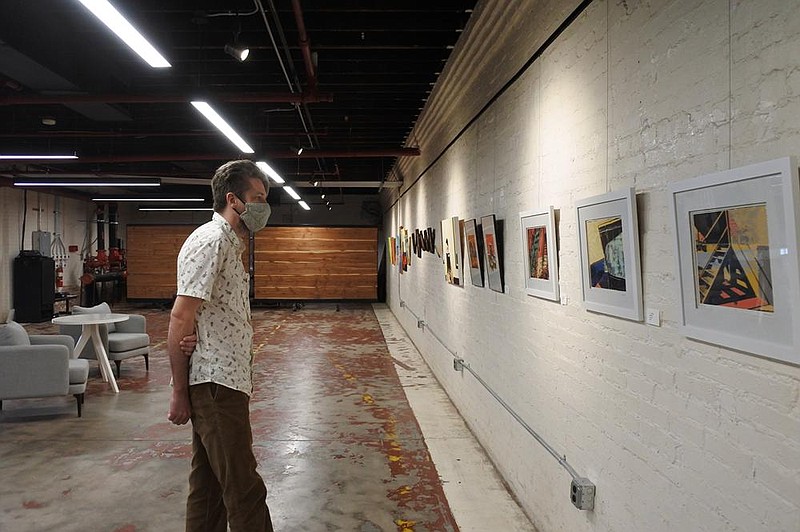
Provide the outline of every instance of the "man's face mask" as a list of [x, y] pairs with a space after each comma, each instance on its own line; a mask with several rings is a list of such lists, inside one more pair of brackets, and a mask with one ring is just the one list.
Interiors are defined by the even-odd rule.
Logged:
[[243, 201], [242, 202], [245, 206], [245, 210], [239, 214], [240, 218], [247, 228], [252, 232], [257, 232], [264, 228], [266, 225], [271, 213], [271, 206], [267, 203], [247, 203]]

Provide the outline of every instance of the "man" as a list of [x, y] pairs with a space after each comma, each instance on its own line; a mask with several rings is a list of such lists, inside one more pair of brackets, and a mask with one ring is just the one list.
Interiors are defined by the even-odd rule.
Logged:
[[[249, 234], [263, 228], [271, 211], [267, 202], [268, 180], [252, 161], [241, 160], [226, 163], [217, 170], [211, 181], [214, 213], [211, 221], [198, 228], [185, 240], [178, 257], [178, 293], [170, 316], [168, 346], [173, 378], [173, 386], [168, 419], [177, 426], [192, 421], [192, 459], [187, 506], [186, 531], [225, 531], [229, 523], [231, 532], [273, 531], [266, 499], [266, 486], [256, 470], [257, 465], [252, 446], [252, 434], [249, 417], [249, 398], [252, 391], [252, 328], [250, 323], [249, 278], [241, 260], [243, 241]], [[196, 334], [196, 348], [189, 358], [183, 353], [192, 351], [185, 345], [193, 342], [192, 334]]]

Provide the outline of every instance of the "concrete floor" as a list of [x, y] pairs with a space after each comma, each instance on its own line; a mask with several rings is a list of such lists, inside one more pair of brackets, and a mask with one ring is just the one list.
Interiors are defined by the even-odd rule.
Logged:
[[[251, 405], [255, 452], [269, 492], [268, 500], [276, 531], [534, 531], [398, 323], [384, 305], [356, 304], [310, 304], [301, 309], [254, 309], [256, 388]], [[168, 311], [129, 310], [147, 315], [152, 344], [149, 374], [141, 358], [123, 362], [119, 396], [112, 393], [93, 364], [82, 418], [77, 418], [72, 397], [4, 401], [0, 422], [0, 531], [182, 531], [190, 453], [190, 427], [176, 427], [167, 422], [169, 368], [165, 348]], [[25, 326], [31, 334], [56, 332], [49, 323]]]

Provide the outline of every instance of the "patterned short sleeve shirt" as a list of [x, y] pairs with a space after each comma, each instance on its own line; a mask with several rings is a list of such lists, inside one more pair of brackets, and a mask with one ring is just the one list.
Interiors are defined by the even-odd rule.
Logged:
[[202, 299], [196, 318], [197, 346], [190, 359], [189, 385], [213, 382], [251, 395], [252, 389], [252, 332], [249, 298], [249, 277], [241, 260], [243, 244], [230, 225], [221, 215], [215, 212], [211, 221], [198, 228], [185, 241], [178, 256], [177, 294]]

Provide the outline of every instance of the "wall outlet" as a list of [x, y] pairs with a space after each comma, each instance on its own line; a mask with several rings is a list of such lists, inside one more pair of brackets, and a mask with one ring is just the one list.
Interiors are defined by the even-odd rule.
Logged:
[[593, 510], [595, 493], [595, 486], [588, 478], [574, 478], [571, 484], [570, 497], [574, 506], [581, 510]]
[[647, 324], [657, 327], [660, 327], [660, 309], [645, 309], [645, 320]]

